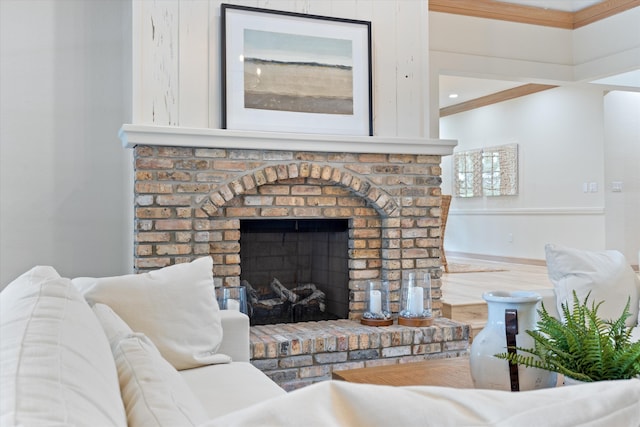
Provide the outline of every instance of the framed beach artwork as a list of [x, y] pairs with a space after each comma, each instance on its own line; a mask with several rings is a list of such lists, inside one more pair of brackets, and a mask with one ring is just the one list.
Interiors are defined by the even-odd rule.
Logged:
[[271, 10], [227, 4], [221, 4], [222, 52], [222, 129], [345, 135], [373, 135], [371, 59], [371, 22]]

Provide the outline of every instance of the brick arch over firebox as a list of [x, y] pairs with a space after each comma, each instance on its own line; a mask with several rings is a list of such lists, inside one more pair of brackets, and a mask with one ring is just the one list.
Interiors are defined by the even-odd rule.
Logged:
[[356, 175], [347, 170], [332, 166], [306, 162], [270, 165], [238, 177], [232, 181], [221, 185], [212, 192], [201, 207], [209, 216], [217, 216], [220, 209], [227, 205], [229, 201], [238, 196], [244, 196], [263, 185], [292, 180], [309, 179], [341, 186], [364, 198], [377, 212], [386, 217], [393, 217], [399, 215], [399, 206], [392, 196], [365, 178]]

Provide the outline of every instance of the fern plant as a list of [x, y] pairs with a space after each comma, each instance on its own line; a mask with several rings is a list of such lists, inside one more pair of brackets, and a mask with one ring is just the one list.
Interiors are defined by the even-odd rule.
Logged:
[[564, 323], [550, 315], [542, 303], [542, 308], [538, 310], [539, 318], [537, 325], [538, 329], [525, 331], [534, 339], [534, 348], [515, 347], [519, 353], [501, 353], [494, 356], [523, 366], [539, 368], [559, 373], [576, 380], [588, 382], [606, 380], [628, 379], [640, 376], [640, 341], [632, 343], [630, 337], [633, 327], [627, 327], [624, 322], [629, 316], [630, 298], [618, 320], [602, 320], [596, 312], [602, 303], [587, 305], [589, 293], [581, 303], [574, 290], [573, 295], [573, 310], [569, 310], [569, 303], [563, 303], [561, 308], [565, 319]]

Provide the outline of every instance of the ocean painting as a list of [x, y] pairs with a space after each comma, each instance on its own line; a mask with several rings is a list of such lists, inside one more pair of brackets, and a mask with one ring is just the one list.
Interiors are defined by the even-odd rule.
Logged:
[[353, 57], [351, 40], [244, 29], [243, 59], [244, 63], [244, 108], [325, 114], [353, 115]]

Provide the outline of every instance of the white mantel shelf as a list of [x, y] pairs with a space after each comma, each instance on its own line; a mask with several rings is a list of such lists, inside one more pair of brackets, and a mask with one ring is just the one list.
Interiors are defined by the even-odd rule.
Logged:
[[239, 149], [290, 151], [331, 152], [436, 155], [444, 156], [452, 154], [457, 141], [436, 139], [371, 136], [353, 136], [242, 131], [204, 128], [193, 128], [124, 124], [118, 133], [124, 147], [132, 148], [138, 145], [172, 146], [181, 147]]

